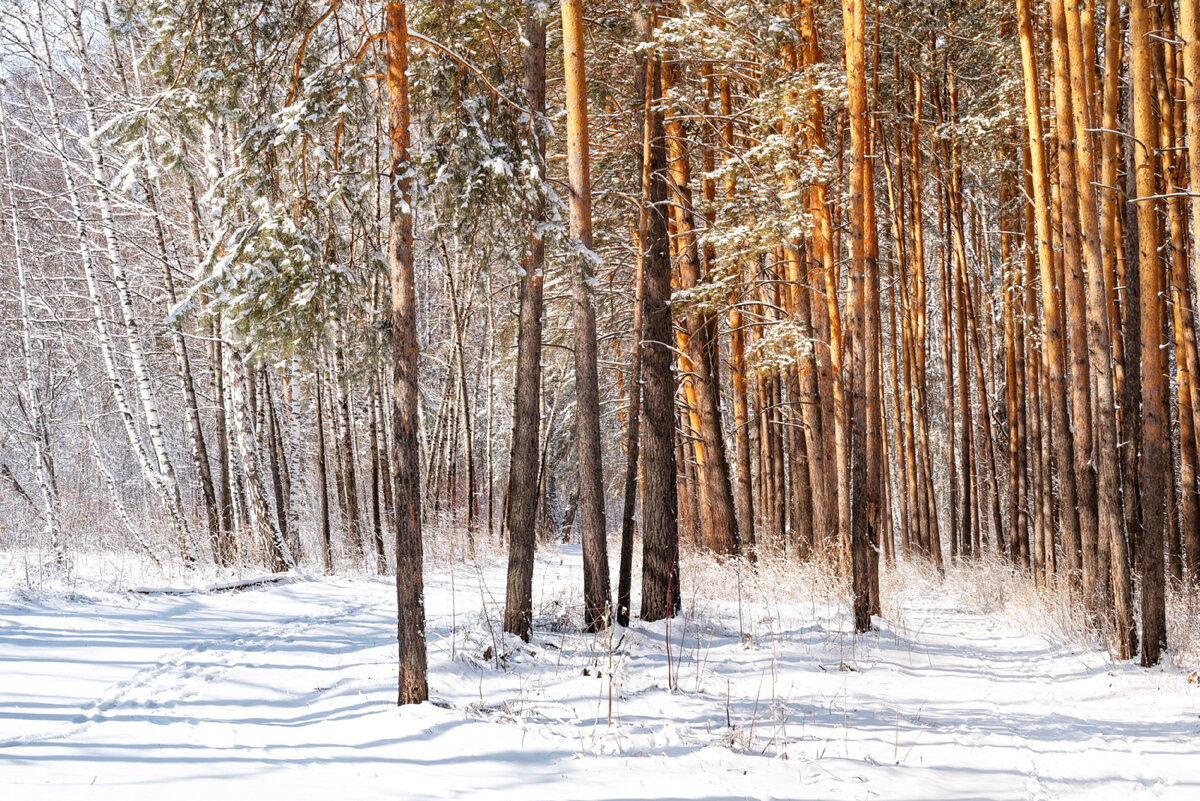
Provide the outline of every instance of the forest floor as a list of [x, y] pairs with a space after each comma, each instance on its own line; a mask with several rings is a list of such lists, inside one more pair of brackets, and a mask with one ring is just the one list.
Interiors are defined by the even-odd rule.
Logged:
[[581, 560], [576, 547], [540, 553], [535, 578], [536, 632], [530, 646], [500, 636], [498, 625], [504, 590], [503, 559], [440, 564], [427, 572], [431, 704], [395, 707], [394, 588], [386, 579], [299, 578], [238, 592], [147, 595], [116, 591], [0, 589], [0, 797], [7, 799], [325, 799], [741, 799], [1200, 799], [1200, 687], [1179, 667], [1144, 669], [1112, 662], [1095, 648], [1039, 633], [990, 601], [977, 576], [940, 584], [910, 567], [888, 574], [878, 630], [855, 638], [836, 592], [815, 572], [792, 577], [787, 591], [778, 590], [785, 568], [685, 563], [685, 613], [674, 621], [585, 636], [577, 630]]

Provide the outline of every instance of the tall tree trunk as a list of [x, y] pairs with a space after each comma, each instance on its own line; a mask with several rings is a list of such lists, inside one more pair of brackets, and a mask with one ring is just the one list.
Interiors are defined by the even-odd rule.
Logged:
[[1038, 434], [1035, 440], [1035, 483], [1034, 504], [1036, 525], [1033, 561], [1035, 578], [1047, 582], [1055, 572], [1054, 527], [1052, 473], [1053, 448], [1049, 390], [1049, 361], [1042, 333], [1046, 325], [1039, 327], [1038, 308], [1039, 256], [1046, 256], [1040, 250], [1042, 230], [1038, 227], [1034, 207], [1035, 196], [1030, 138], [1027, 134], [1022, 145], [1025, 196], [1024, 235], [1026, 255], [1025, 274], [1025, 305], [1029, 343], [1034, 352], [1028, 364], [1032, 379], [1029, 383], [1029, 405], [1036, 413], [1034, 418]]
[[1045, 378], [1048, 374], [1037, 308], [1038, 266], [1034, 252], [1037, 233], [1033, 220], [1032, 202], [1026, 218], [1030, 223], [1026, 229], [1027, 248], [1025, 304], [1029, 347], [1033, 350], [1028, 365], [1029, 382], [1028, 405], [1035, 412], [1031, 417], [1031, 449], [1034, 455], [1033, 476], [1035, 490], [1033, 497], [1035, 523], [1034, 542], [1031, 557], [1035, 580], [1047, 581], [1054, 572], [1054, 519], [1052, 511], [1053, 491], [1051, 480], [1053, 448], [1047, 385]]
[[[475, 539], [477, 523], [477, 505], [476, 472], [474, 454], [474, 428], [471, 411], [474, 400], [468, 386], [465, 346], [466, 320], [459, 298], [459, 294], [465, 281], [465, 275], [456, 275], [459, 271], [452, 268], [450, 257], [446, 263], [455, 336], [455, 348], [457, 356], [459, 400], [466, 466], [466, 522], [469, 556], [473, 558], [475, 553]], [[456, 246], [453, 261], [457, 263], [462, 249]]]
[[[747, 366], [745, 357], [746, 331], [742, 305], [745, 299], [745, 267], [740, 261], [733, 269], [735, 276], [735, 290], [731, 298], [729, 314], [730, 342], [730, 365], [736, 469], [736, 485], [738, 532], [747, 543], [754, 543], [754, 506], [753, 501], [750, 432], [751, 424], [748, 414]], [[722, 139], [728, 154], [733, 152], [735, 141], [732, 96], [729, 76], [722, 76], [719, 82], [719, 90], [722, 125], [721, 129]], [[732, 198], [736, 192], [736, 179], [731, 171], [725, 186], [725, 197]]]
[[47, 535], [57, 561], [64, 562], [65, 551], [48, 437], [45, 412], [38, 392], [34, 373], [33, 326], [29, 300], [28, 281], [21, 235], [15, 180], [9, 146], [8, 125], [4, 101], [0, 96], [0, 144], [3, 148], [3, 158], [8, 190], [14, 253], [16, 262], [21, 323], [21, 352], [24, 372], [19, 391], [23, 398], [32, 431], [34, 471], [42, 501], [41, 514]]
[[[346, 519], [348, 540], [359, 558], [363, 557], [366, 552], [359, 503], [353, 414], [351, 408], [350, 389], [344, 348], [342, 342], [344, 331], [340, 331], [335, 335], [338, 341], [334, 351], [333, 368], [333, 380], [337, 419], [339, 478], [342, 488], [343, 509]], [[344, 319], [339, 325], [340, 330], [345, 324]]]
[[140, 336], [140, 322], [134, 307], [132, 293], [117, 239], [117, 230], [104, 155], [98, 142], [99, 124], [92, 84], [91, 67], [88, 62], [80, 7], [76, 6], [69, 11], [71, 20], [70, 29], [80, 66], [79, 76], [87, 131], [86, 148], [90, 158], [91, 174], [104, 232], [105, 252], [115, 285], [139, 397], [156, 462], [157, 473], [172, 512], [179, 546], [186, 563], [194, 562], [190, 529], [179, 486], [166, 446], [166, 440]]
[[219, 506], [221, 518], [221, 542], [217, 559], [220, 564], [229, 565], [235, 557], [235, 514], [230, 441], [227, 408], [227, 395], [223, 368], [225, 347], [220, 334], [221, 326], [218, 312], [209, 322], [209, 360], [215, 404], [214, 423], [217, 434], [219, 485]]
[[675, 380], [672, 370], [671, 260], [667, 223], [670, 213], [666, 180], [666, 144], [662, 114], [659, 108], [660, 82], [658, 58], [651, 58], [645, 125], [649, 128], [646, 174], [649, 179], [647, 206], [643, 301], [643, 427], [641, 444], [643, 471], [642, 507], [643, 541], [641, 615], [646, 622], [675, 616], [681, 608], [676, 451], [675, 446]]
[[[958, 482], [963, 471], [956, 458], [956, 424], [954, 356], [952, 327], [953, 323], [952, 276], [948, 248], [943, 248], [940, 259], [942, 329], [941, 346], [944, 392], [943, 405], [946, 424], [947, 460], [947, 473], [950, 501], [948, 510], [950, 523], [948, 532], [951, 558], [956, 561], [961, 553], [963, 539], [969, 536], [969, 518], [962, 519], [963, 510], [960, 505], [963, 492]], [[945, 200], [946, 192], [940, 192], [938, 196], [939, 219], [944, 241], [949, 241]]]
[[[1019, 294], [1018, 270], [1024, 263], [1015, 259], [1012, 252], [1012, 235], [1018, 228], [1012, 214], [1013, 198], [1011, 178], [1007, 175], [1000, 180], [1000, 235], [1002, 282], [1004, 297], [1004, 331], [1005, 401], [1008, 423], [1008, 495], [1009, 516], [1007, 557], [1015, 564], [1029, 564], [1022, 560], [1021, 544], [1027, 533], [1026, 410], [1024, 402], [1025, 373], [1024, 368], [1025, 356], [1024, 352], [1023, 311], [1019, 311]], [[1013, 152], [1008, 148], [1010, 158]]]
[[386, 75], [389, 155], [389, 214], [388, 255], [392, 292], [391, 326], [393, 353], [393, 455], [396, 507], [396, 573], [399, 661], [398, 703], [402, 705], [427, 701], [428, 693], [423, 589], [418, 418], [419, 387], [416, 306], [409, 162], [409, 109], [406, 4], [399, 1], [386, 3], [385, 32], [387, 47]]
[[[642, 351], [644, 344], [643, 315], [645, 271], [651, 176], [650, 177], [653, 91], [651, 84], [656, 78], [653, 62], [647, 54], [639, 59], [634, 83], [637, 99], [641, 101], [642, 135], [634, 159], [641, 194], [636, 231], [636, 259], [635, 290], [629, 376], [629, 404], [625, 435], [626, 462], [621, 530], [616, 617], [618, 624], [626, 627], [629, 623], [632, 607], [632, 567], [636, 508], [637, 504], [641, 416]], [[635, 12], [635, 24], [642, 41], [648, 40], [652, 32], [652, 21], [646, 14]]]
[[[718, 553], [736, 554], [741, 548], [723, 433], [723, 427], [710, 333], [714, 327], [709, 315], [689, 306], [686, 315], [686, 354], [691, 364], [689, 380], [694, 392], [694, 408], [698, 424], [698, 475], [705, 501], [703, 528], [707, 546]], [[672, 203], [675, 247], [678, 253], [679, 289], [687, 291], [701, 283], [700, 259], [695, 230], [690, 183], [691, 178], [686, 136], [680, 115], [673, 112], [665, 122]], [[662, 90], [665, 95], [675, 84], [678, 64], [665, 61], [660, 64]]]
[[[831, 414], [829, 419], [834, 448], [826, 482], [829, 498], [836, 511], [836, 533], [827, 545], [825, 556], [833, 552], [844, 575], [849, 576], [850, 524], [851, 500], [849, 485], [848, 399], [845, 392], [844, 349], [840, 308], [838, 302], [839, 271], [827, 187], [822, 180], [812, 182], [809, 192], [808, 209], [814, 220], [812, 244], [815, 267], [811, 303], [814, 310], [823, 305], [828, 328], [828, 370], [831, 386], [830, 401], [825, 407]], [[805, 126], [806, 143], [814, 150], [823, 151], [825, 147], [824, 110], [820, 91], [810, 86], [808, 119]], [[822, 62], [811, 0], [805, 0], [800, 19], [800, 29], [806, 65], [814, 66]]]
[[[520, 308], [513, 422], [506, 526], [509, 533], [509, 559], [504, 622], [504, 630], [528, 641], [531, 635], [532, 615], [532, 582], [536, 541], [535, 527], [538, 499], [542, 305], [544, 273], [544, 245], [538, 225], [544, 216], [544, 202], [539, 198], [534, 208], [534, 219], [528, 237], [520, 285]], [[526, 103], [531, 113], [528, 146], [538, 165], [544, 164], [545, 148], [543, 133], [545, 107], [546, 27], [545, 13], [537, 3], [526, 2], [524, 38], [528, 43], [524, 59]]]
[[316, 429], [316, 449], [317, 495], [318, 505], [317, 514], [322, 552], [323, 567], [326, 573], [331, 573], [334, 565], [332, 546], [331, 523], [328, 496], [327, 463], [325, 428], [325, 415], [322, 386], [323, 381], [318, 367], [313, 382], [315, 393]]
[[912, 77], [913, 107], [909, 146], [912, 241], [913, 241], [912, 272], [914, 287], [911, 316], [913, 404], [916, 420], [915, 424], [918, 478], [918, 489], [925, 512], [926, 527], [922, 533], [922, 547], [927, 556], [931, 555], [936, 566], [941, 570], [942, 554], [937, 506], [934, 490], [928, 403], [927, 358], [927, 305], [922, 194], [922, 163], [920, 147], [921, 110], [923, 90], [920, 76], [913, 70]]
[[387, 563], [384, 538], [384, 510], [381, 495], [381, 440], [380, 423], [377, 412], [376, 397], [379, 391], [373, 374], [368, 397], [369, 413], [370, 479], [371, 483], [370, 499], [371, 507], [372, 538], [375, 552], [377, 573], [384, 576], [387, 571]]
[[[1105, 266], [1101, 247], [1096, 192], [1097, 176], [1091, 109], [1094, 105], [1093, 60], [1087, 56], [1094, 44], [1094, 35], [1085, 36], [1078, 3], [1065, 2], [1067, 37], [1070, 56], [1072, 111], [1075, 132], [1075, 153], [1082, 242], [1087, 269], [1087, 329], [1090, 360], [1093, 374], [1095, 448], [1094, 463], [1098, 481], [1098, 524], [1093, 582], [1085, 591], [1093, 594], [1099, 606], [1109, 597], [1109, 561], [1121, 550], [1123, 512], [1117, 449], [1117, 431], [1115, 389], [1112, 361], [1113, 347]], [[1133, 616], [1129, 597], [1116, 597], [1114, 651], [1118, 658], [1130, 658], [1133, 646]]]
[[1078, 494], [1079, 542], [1065, 536], [1063, 544], [1069, 580], [1074, 588], [1083, 587], [1089, 608], [1095, 608], [1093, 589], [1096, 576], [1096, 549], [1098, 534], [1096, 473], [1092, 462], [1093, 436], [1091, 400], [1091, 368], [1088, 349], [1088, 318], [1083, 275], [1084, 246], [1080, 220], [1081, 208], [1076, 174], [1079, 169], [1075, 155], [1074, 143], [1078, 137], [1087, 137], [1086, 131], [1075, 131], [1071, 90], [1070, 54], [1063, 0], [1051, 0], [1054, 106], [1056, 119], [1057, 167], [1067, 323], [1066, 327], [1069, 344], [1070, 391], [1074, 462]]
[[1154, 107], [1154, 55], [1151, 49], [1159, 46], [1153, 37], [1159, 26], [1156, 10], [1145, 0], [1130, 0], [1132, 114], [1136, 139], [1133, 150], [1137, 197], [1135, 201], [1138, 235], [1137, 257], [1139, 278], [1141, 384], [1141, 433], [1140, 486], [1142, 543], [1140, 559], [1142, 624], [1141, 663], [1147, 667], [1158, 663], [1166, 638], [1164, 592], [1163, 536], [1166, 523], [1165, 512], [1170, 466], [1170, 442], [1166, 352], [1163, 341], [1163, 311], [1164, 285], [1162, 265], [1159, 260], [1159, 227], [1154, 153], [1147, 149], [1159, 139]]
[[[978, 417], [981, 433], [983, 457], [988, 471], [989, 507], [991, 518], [990, 522], [996, 541], [997, 552], [1004, 553], [1005, 546], [999, 498], [995, 444], [989, 400], [988, 385], [983, 354], [987, 352], [979, 324], [981, 299], [977, 304], [974, 296], [982, 297], [982, 289], [977, 278], [975, 296], [971, 293], [969, 285], [967, 294], [970, 343], [976, 375], [978, 379], [977, 392], [979, 406]], [[979, 509], [978, 516], [982, 517], [983, 511]]]
[[[1197, 0], [1179, 0], [1179, 25], [1178, 36], [1183, 40], [1182, 61], [1183, 83], [1186, 102], [1185, 111], [1187, 138], [1187, 158], [1189, 177], [1188, 186], [1191, 193], [1189, 203], [1192, 244], [1190, 255], [1192, 276], [1198, 291], [1200, 291], [1200, 15], [1197, 11]], [[1200, 581], [1200, 529], [1192, 529], [1186, 533], [1184, 545], [1188, 571], [1192, 581]], [[1108, 0], [1109, 5], [1115, 5], [1117, 0]]]
[[295, 565], [290, 550], [275, 520], [271, 515], [265, 491], [260, 460], [252, 418], [252, 405], [247, 386], [253, 379], [252, 371], [235, 348], [225, 348], [226, 370], [234, 412], [234, 430], [247, 500], [247, 510], [254, 547], [262, 552], [265, 566], [276, 572], [293, 569]]
[[[884, 488], [886, 479], [883, 431], [881, 300], [874, 178], [875, 152], [872, 100], [867, 100], [864, 109], [867, 114], [865, 152], [863, 163], [863, 230], [865, 283], [863, 341], [865, 373], [867, 441], [866, 446], [866, 482], [863, 500], [867, 519], [869, 614], [882, 614], [879, 580], [879, 564], [884, 526], [886, 495]], [[871, 45], [869, 68], [872, 78], [871, 98], [878, 98], [879, 16], [876, 12]], [[865, 30], [865, 3], [858, 0], [857, 13]]]
[[292, 548], [292, 533], [289, 529], [290, 520], [289, 502], [284, 475], [286, 471], [283, 458], [282, 441], [279, 433], [275, 405], [270, 387], [270, 377], [266, 369], [262, 368], [258, 371], [261, 375], [263, 392], [262, 405], [264, 412], [264, 435], [268, 457], [268, 467], [271, 477], [271, 487], [275, 505], [275, 521], [282, 540], [293, 554], [293, 560], [298, 558]]
[[[867, 376], [869, 359], [876, 359], [876, 354], [868, 352], [867, 293], [870, 289], [868, 234], [867, 228], [871, 219], [865, 206], [865, 186], [869, 176], [867, 161], [869, 129], [865, 74], [865, 26], [862, 0], [842, 0], [845, 41], [851, 148], [850, 230], [852, 254], [850, 312], [852, 340], [850, 435], [851, 492], [867, 491], [872, 466], [868, 464], [869, 419]], [[864, 632], [871, 628], [869, 528], [881, 510], [866, 508], [860, 503], [854, 503], [851, 516], [851, 571], [855, 631]]]
[[[978, 530], [977, 509], [973, 501], [975, 483], [974, 436], [969, 397], [969, 379], [967, 329], [969, 301], [961, 176], [957, 154], [957, 140], [952, 132], [950, 142], [943, 144], [944, 161], [948, 166], [946, 173], [948, 180], [945, 192], [953, 267], [947, 267], [943, 325], [949, 328], [949, 310], [954, 312], [953, 352], [956, 357], [956, 376], [954, 382], [957, 388], [958, 414], [962, 434], [958, 455], [960, 461], [958, 469], [959, 487], [958, 541], [961, 556], [968, 557], [974, 554], [974, 533]], [[950, 113], [953, 123], [957, 123], [956, 92], [953, 73], [949, 77]], [[946, 373], [950, 376], [950, 362], [946, 360]], [[941, 97], [939, 93], [938, 110], [941, 115]]]
[[[1060, 291], [1055, 276], [1055, 262], [1051, 216], [1052, 198], [1043, 133], [1036, 47], [1029, 0], [1017, 0], [1017, 13], [1022, 59], [1027, 134], [1029, 145], [1038, 252], [1043, 304], [1043, 322], [1042, 343], [1048, 379], [1042, 386], [1043, 398], [1048, 394], [1054, 447], [1058, 471], [1061, 502], [1058, 507], [1063, 535], [1064, 550], [1068, 553], [1068, 566], [1072, 565], [1070, 553], [1078, 554], [1080, 533], [1073, 438], [1067, 405], [1066, 376], [1066, 359]], [[1048, 470], [1048, 462], [1042, 469]]]
[[[1178, 421], [1179, 425], [1180, 513], [1169, 529], [1168, 550], [1170, 576], [1177, 581], [1183, 579], [1184, 541], [1200, 536], [1200, 499], [1197, 494], [1197, 433], [1200, 429], [1200, 389], [1197, 385], [1198, 370], [1194, 316], [1188, 277], [1187, 254], [1188, 236], [1181, 176], [1182, 168], [1175, 143], [1182, 140], [1183, 123], [1175, 107], [1178, 91], [1173, 92], [1178, 71], [1173, 47], [1155, 47], [1158, 101], [1161, 167], [1168, 221], [1170, 285], [1171, 304], [1169, 317], [1174, 337]], [[1169, 3], [1161, 9], [1164, 41], [1174, 41], [1174, 18]]]
[[595, 313], [593, 308], [592, 289], [595, 256], [591, 249], [591, 187], [582, 0], [565, 0], [561, 3], [567, 116], [567, 154], [570, 190], [570, 231], [575, 264], [572, 269], [572, 306], [576, 387], [576, 410], [581, 530], [584, 558], [585, 627], [592, 632], [607, 627], [610, 615], [610, 589], [602, 473]]
[[[169, 305], [169, 325], [176, 364], [184, 394], [187, 428], [191, 457], [200, 485], [208, 527], [210, 544], [215, 556], [220, 538], [220, 519], [206, 441], [204, 437], [189, 351], [183, 333], [183, 322], [172, 318], [179, 304], [169, 257], [157, 182], [146, 178], [143, 183], [153, 220], [157, 255], [163, 271], [163, 279]], [[193, 217], [193, 257], [198, 265], [202, 257], [198, 220], [189, 203], [189, 217]], [[189, 183], [189, 196], [194, 198], [194, 191]]]

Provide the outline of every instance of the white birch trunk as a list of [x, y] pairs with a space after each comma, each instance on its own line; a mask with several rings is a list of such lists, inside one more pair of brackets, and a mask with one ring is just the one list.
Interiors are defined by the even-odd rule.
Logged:
[[[219, 549], [220, 525], [216, 496], [212, 480], [211, 466], [204, 437], [188, 349], [182, 330], [182, 321], [168, 323], [176, 365], [185, 397], [186, 421], [190, 454], [201, 485], [209, 528], [210, 544], [215, 558]], [[168, 254], [165, 233], [161, 220], [161, 211], [157, 200], [158, 192], [154, 183], [148, 177], [145, 181], [145, 189], [154, 225], [157, 254], [162, 265], [165, 288], [172, 313], [178, 302]], [[193, 253], [198, 262], [202, 252], [198, 238]]]
[[148, 432], [156, 459], [161, 482], [172, 500], [176, 525], [185, 533], [181, 545], [190, 550], [190, 532], [177, 479], [167, 450], [160, 416], [139, 333], [139, 324], [117, 239], [111, 192], [108, 186], [103, 151], [96, 140], [99, 128], [82, 26], [81, 11], [76, 5], [72, 10], [70, 25], [79, 61], [80, 86], [88, 135], [85, 146], [90, 156], [92, 176], [100, 213], [106, 254], [117, 291], [132, 366]]
[[247, 512], [253, 536], [265, 550], [269, 559], [269, 568], [275, 571], [290, 570], [296, 567], [289, 547], [271, 514], [264, 490], [258, 450], [255, 446], [255, 433], [252, 429], [245, 382], [250, 379], [245, 375], [245, 366], [240, 355], [235, 353], [233, 348], [226, 346], [226, 380], [233, 403], [234, 431], [243, 474]]
[[19, 300], [22, 322], [22, 353], [25, 374], [20, 391], [24, 396], [33, 432], [35, 477], [42, 497], [45, 531], [58, 562], [64, 562], [65, 553], [53, 476], [47, 451], [48, 441], [46, 421], [40, 398], [35, 387], [32, 341], [32, 321], [29, 305], [28, 283], [20, 232], [14, 176], [11, 163], [6, 112], [2, 97], [0, 97], [0, 143], [3, 147], [5, 174], [7, 180], [13, 241], [18, 278]]
[[178, 492], [172, 492], [165, 478], [152, 462], [140, 438], [132, 409], [128, 403], [117, 367], [110, 333], [93, 261], [81, 196], [68, 157], [65, 128], [58, 105], [55, 89], [47, 68], [51, 61], [51, 53], [46, 36], [40, 1], [38, 7], [38, 21], [41, 27], [44, 62], [38, 58], [33, 60], [47, 103], [55, 145], [57, 149], [73, 220], [99, 344], [107, 378], [131, 448], [146, 479], [158, 492], [172, 520], [176, 533], [177, 544], [185, 560], [190, 563], [193, 559], [188, 538], [188, 532], [178, 500]]

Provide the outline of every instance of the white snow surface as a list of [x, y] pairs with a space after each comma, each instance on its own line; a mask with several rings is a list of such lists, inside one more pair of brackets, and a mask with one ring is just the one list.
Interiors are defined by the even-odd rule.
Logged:
[[535, 635], [528, 647], [499, 633], [505, 574], [504, 560], [430, 568], [426, 577], [431, 703], [399, 709], [394, 703], [396, 664], [394, 585], [381, 578], [300, 578], [236, 592], [146, 595], [125, 592], [63, 593], [0, 591], [0, 799], [323, 799], [729, 799], [1200, 799], [1200, 688], [1174, 667], [1147, 670], [1110, 660], [1100, 651], [1050, 642], [1002, 615], [973, 613], [955, 594], [928, 582], [901, 583], [874, 633], [853, 636], [843, 604], [834, 600], [754, 593], [749, 567], [730, 568], [693, 579], [680, 618], [589, 635], [578, 632], [581, 562], [577, 547], [539, 553], [535, 580]]

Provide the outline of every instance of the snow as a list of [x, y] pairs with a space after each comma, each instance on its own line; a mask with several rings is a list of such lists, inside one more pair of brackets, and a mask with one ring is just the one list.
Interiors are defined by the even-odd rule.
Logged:
[[578, 632], [581, 562], [577, 547], [540, 553], [535, 578], [536, 635], [529, 647], [501, 636], [498, 623], [504, 588], [504, 560], [441, 565], [427, 571], [431, 704], [395, 707], [394, 587], [385, 579], [308, 577], [231, 592], [150, 594], [119, 592], [0, 592], [0, 799], [202, 799], [225, 798], [586, 799], [1192, 799], [1200, 797], [1200, 690], [1177, 668], [1146, 670], [1032, 634], [1012, 616], [975, 610], [963, 592], [904, 574], [890, 577], [878, 631], [855, 638], [843, 605], [813, 574], [797, 574], [789, 591], [734, 565], [684, 565], [691, 576], [682, 617], [589, 636]]

